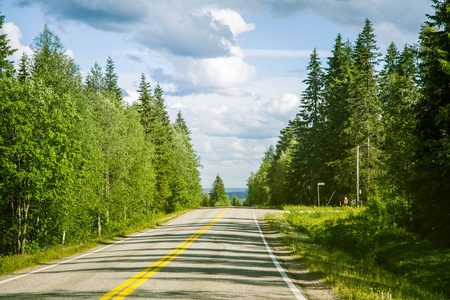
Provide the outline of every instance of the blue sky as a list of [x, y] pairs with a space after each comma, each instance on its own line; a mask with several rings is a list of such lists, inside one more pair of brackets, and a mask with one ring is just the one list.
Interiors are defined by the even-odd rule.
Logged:
[[426, 19], [425, 13], [433, 13], [430, 0], [189, 0], [16, 0], [1, 1], [0, 12], [6, 16], [3, 32], [7, 33], [12, 46], [19, 50], [12, 59], [19, 59], [23, 51], [32, 53], [29, 47], [46, 23], [60, 38], [85, 75], [97, 61], [104, 69], [107, 57], [111, 56], [115, 62], [120, 87], [127, 92], [125, 100], [130, 103], [136, 100], [140, 76], [143, 72], [154, 86], [159, 82], [165, 91], [166, 104], [173, 121], [179, 109], [192, 132], [192, 141], [203, 165], [201, 172], [203, 187], [210, 187], [219, 173], [226, 187], [245, 187], [251, 171], [256, 172], [264, 153], [271, 144], [276, 145], [278, 133], [297, 112], [310, 53], [317, 47], [324, 67], [338, 33], [353, 42], [362, 28], [365, 18], [369, 18], [373, 23], [381, 53], [393, 40], [400, 49], [405, 43], [412, 44], [417, 42], [420, 26]]

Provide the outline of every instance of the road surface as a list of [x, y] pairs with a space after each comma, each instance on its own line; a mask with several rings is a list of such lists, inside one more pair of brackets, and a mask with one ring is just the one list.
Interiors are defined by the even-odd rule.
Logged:
[[267, 211], [251, 208], [204, 208], [190, 212], [166, 225], [131, 236], [127, 238], [59, 263], [36, 268], [33, 273], [21, 272], [0, 278], [0, 299], [135, 299], [290, 299], [305, 299], [280, 266], [265, 243], [257, 221]]

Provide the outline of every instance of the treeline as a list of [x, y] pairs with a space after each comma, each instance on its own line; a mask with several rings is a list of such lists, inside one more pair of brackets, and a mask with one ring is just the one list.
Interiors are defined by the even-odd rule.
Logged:
[[[190, 142], [190, 132], [180, 112], [175, 123], [171, 123], [164, 103], [163, 92], [159, 84], [153, 89], [142, 74], [140, 82], [138, 103], [129, 106], [124, 103], [113, 60], [107, 58], [105, 74], [97, 63], [92, 68], [86, 78], [82, 78], [78, 65], [68, 56], [59, 38], [46, 25], [44, 31], [37, 36], [32, 44], [33, 56], [23, 55], [17, 71], [8, 57], [16, 51], [10, 48], [6, 34], [0, 35], [0, 254], [23, 253], [30, 249], [36, 249], [118, 231], [131, 224], [141, 224], [151, 219], [155, 212], [169, 212], [185, 208], [198, 207], [201, 203], [201, 189], [198, 168], [201, 164]], [[4, 16], [0, 17], [0, 29], [4, 21]]]
[[355, 43], [343, 42], [341, 35], [337, 35], [331, 57], [327, 58], [327, 66], [323, 67], [315, 49], [307, 66], [308, 74], [304, 81], [306, 88], [302, 94], [299, 114], [282, 130], [277, 146], [268, 148], [258, 172], [252, 174], [248, 181], [249, 193], [247, 200], [250, 204], [263, 205], [316, 205], [318, 200], [318, 183], [326, 183], [320, 187], [321, 202], [323, 206], [331, 199], [330, 205], [338, 205], [344, 198], [357, 199], [357, 153], [359, 149], [359, 199], [377, 214], [388, 216], [392, 222], [409, 227], [425, 236], [439, 237], [448, 245], [450, 232], [450, 7], [449, 1], [433, 0], [436, 13], [422, 26], [419, 44], [414, 46], [406, 45], [399, 50], [393, 42], [382, 59], [371, 22], [367, 20]]

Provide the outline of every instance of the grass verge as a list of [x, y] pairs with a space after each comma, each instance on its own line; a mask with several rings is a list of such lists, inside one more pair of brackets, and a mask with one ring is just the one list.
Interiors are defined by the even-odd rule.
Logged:
[[284, 243], [299, 260], [322, 279], [343, 299], [450, 299], [450, 249], [440, 249], [430, 242], [421, 240], [393, 224], [387, 224], [380, 219], [372, 216], [362, 209], [347, 208], [343, 209], [329, 209], [305, 207], [286, 207], [291, 213], [281, 214], [270, 214], [265, 217], [272, 228], [282, 233]]
[[108, 244], [114, 239], [120, 237], [124, 237], [130, 234], [146, 229], [154, 228], [167, 222], [189, 211], [190, 210], [186, 210], [168, 214], [157, 214], [147, 222], [131, 226], [103, 236], [100, 238], [93, 238], [88, 240], [73, 242], [66, 245], [58, 245], [42, 249], [32, 251], [28, 253], [8, 256], [0, 256], [0, 276], [8, 274], [18, 270], [39, 265], [46, 264], [50, 262], [74, 255], [78, 253], [86, 251], [97, 246]]

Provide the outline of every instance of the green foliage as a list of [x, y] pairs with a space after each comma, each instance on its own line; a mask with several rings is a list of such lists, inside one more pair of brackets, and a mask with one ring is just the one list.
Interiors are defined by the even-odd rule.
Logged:
[[274, 151], [273, 147], [271, 146], [266, 153], [262, 163], [257, 173], [256, 174], [252, 172], [251, 176], [248, 181], [248, 194], [246, 204], [250, 206], [264, 206], [270, 204], [270, 189], [268, 185], [268, 172], [272, 164], [271, 162], [273, 157]]
[[[450, 191], [450, 101], [450, 50], [450, 3], [446, 0], [433, 0], [435, 12], [423, 26], [420, 35], [420, 46], [405, 45], [401, 52], [393, 42], [388, 48], [380, 72], [378, 67], [380, 56], [372, 23], [367, 19], [354, 44], [342, 42], [342, 37], [338, 34], [327, 68], [323, 71], [317, 52], [313, 51], [307, 70], [306, 87], [301, 96], [300, 110], [297, 115], [282, 132], [273, 155], [265, 155], [258, 171], [251, 174], [248, 182], [249, 192], [248, 201], [250, 205], [316, 204], [318, 182], [326, 183], [320, 189], [321, 196], [330, 200], [331, 205], [338, 205], [342, 198], [355, 199], [359, 197], [364, 205], [368, 205], [367, 218], [381, 218], [390, 224], [399, 224], [406, 230], [421, 234], [421, 238], [429, 238], [448, 247], [450, 242], [450, 201], [448, 195]], [[361, 242], [371, 241], [372, 232], [367, 232], [368, 238], [361, 238]], [[355, 187], [358, 179], [359, 190]], [[348, 224], [341, 224], [343, 229]]]
[[176, 160], [174, 152], [173, 127], [171, 123], [165, 106], [162, 89], [159, 85], [152, 91], [150, 88], [150, 84], [146, 82], [145, 74], [142, 74], [141, 78], [140, 87], [138, 91], [140, 93], [139, 102], [139, 111], [141, 118], [141, 123], [144, 128], [147, 138], [155, 147], [155, 155], [152, 162], [154, 166], [156, 174], [156, 190], [155, 201], [157, 201], [155, 208], [172, 209], [170, 201], [176, 199], [177, 195], [173, 195], [173, 188], [176, 184], [177, 179], [175, 170], [176, 166]]
[[210, 195], [207, 193], [203, 193], [202, 191], [201, 196], [201, 206], [204, 207], [208, 207], [210, 203]]
[[385, 169], [382, 180], [384, 187], [383, 195], [391, 199], [396, 199], [399, 197], [410, 200], [409, 186], [413, 177], [413, 167], [415, 148], [415, 142], [414, 131], [417, 124], [417, 119], [414, 107], [418, 103], [419, 92], [415, 78], [416, 74], [416, 68], [414, 61], [413, 48], [405, 46], [403, 52], [399, 53], [393, 43], [392, 43], [385, 58], [386, 64], [381, 74], [381, 86], [382, 88], [380, 98], [382, 102], [383, 110], [383, 116], [382, 120], [385, 136], [382, 147], [383, 153], [382, 161], [385, 167]]
[[218, 174], [213, 184], [209, 195], [210, 197], [209, 202], [209, 206], [213, 207], [222, 206], [229, 206], [230, 202], [228, 196], [225, 192], [225, 188], [222, 180], [220, 176]]
[[159, 211], [172, 211], [198, 207], [201, 201], [201, 191], [199, 173], [199, 159], [190, 143], [187, 125], [183, 121], [183, 128], [171, 124], [164, 103], [163, 92], [159, 84], [153, 92], [143, 78], [140, 93], [141, 105], [123, 106], [112, 59], [108, 58], [105, 76], [97, 63], [91, 70], [83, 87], [80, 73], [74, 61], [65, 54], [65, 49], [58, 37], [45, 25], [44, 31], [37, 36], [32, 46], [34, 53], [32, 57], [22, 56], [17, 79], [2, 73], [0, 80], [0, 197], [0, 255], [14, 253], [34, 252], [53, 245], [64, 244], [122, 232], [153, 219]]
[[416, 107], [417, 119], [418, 123], [415, 132], [417, 149], [415, 153], [413, 169], [413, 180], [411, 185], [413, 222], [415, 230], [426, 236], [430, 236], [450, 247], [450, 221], [450, 199], [448, 195], [450, 188], [450, 167], [449, 160], [450, 146], [448, 133], [450, 132], [450, 73], [446, 67], [450, 59], [450, 26], [449, 28], [450, 18], [449, 2], [433, 0], [435, 12], [424, 25], [420, 34], [420, 44], [419, 55], [421, 60], [419, 65], [421, 93]]
[[354, 168], [347, 156], [352, 146], [349, 142], [349, 134], [346, 126], [351, 114], [349, 99], [351, 94], [352, 84], [352, 75], [351, 71], [353, 67], [352, 50], [350, 43], [343, 43], [339, 34], [332, 52], [333, 56], [328, 58], [328, 68], [325, 75], [325, 91], [324, 95], [325, 105], [325, 124], [323, 134], [324, 143], [323, 160], [326, 166], [321, 172], [321, 180], [326, 182], [325, 191], [335, 191], [334, 200], [331, 204], [337, 205], [337, 199], [341, 199], [350, 194], [352, 184], [355, 176], [351, 172]]
[[0, 256], [0, 276], [8, 274], [18, 270], [44, 264], [80, 253], [99, 246], [103, 246], [111, 240], [118, 237], [122, 237], [133, 233], [155, 227], [165, 223], [173, 219], [186, 212], [186, 211], [169, 214], [161, 214], [161, 213], [150, 215], [147, 218], [141, 219], [137, 222], [130, 224], [125, 228], [119, 228], [118, 231], [109, 233], [108, 235], [104, 235], [101, 239], [84, 239], [73, 241], [65, 245], [58, 245], [47, 247], [43, 249], [32, 250], [25, 254], [5, 256]]
[[[312, 192], [317, 181], [323, 179], [316, 176], [319, 175], [323, 157], [322, 153], [324, 149], [324, 141], [321, 133], [324, 127], [324, 73], [322, 69], [321, 62], [315, 49], [314, 49], [307, 67], [308, 73], [307, 79], [303, 81], [307, 86], [301, 97], [300, 111], [295, 123], [295, 129], [297, 142], [294, 146], [294, 151], [292, 159], [292, 170], [289, 174], [289, 180], [293, 186], [292, 190], [297, 191], [291, 194], [298, 199], [302, 199], [300, 203], [309, 204], [313, 204]], [[295, 203], [297, 200], [291, 199], [290, 203]]]
[[56, 93], [60, 95], [78, 90], [81, 85], [81, 76], [79, 72], [79, 68], [71, 58], [65, 54], [66, 49], [64, 47], [58, 36], [50, 30], [46, 24], [44, 27], [44, 31], [37, 36], [33, 41], [32, 48], [34, 52], [31, 71], [33, 77], [38, 78], [43, 81], [46, 86], [51, 86]]
[[87, 90], [91, 90], [100, 93], [106, 90], [106, 80], [100, 67], [97, 62], [96, 62], [92, 68], [91, 69], [85, 80]]
[[[9, 77], [13, 77], [14, 71], [13, 63], [7, 59], [10, 55], [14, 54], [17, 50], [15, 49], [11, 49], [10, 45], [8, 45], [9, 41], [6, 34], [0, 34], [0, 76], [3, 76], [3, 74]], [[0, 16], [0, 29], [3, 28], [4, 20], [5, 16], [1, 15]]]
[[[108, 57], [106, 66], [106, 70], [104, 79], [105, 91], [111, 98], [112, 99], [114, 99], [114, 103], [117, 105], [121, 105], [122, 103], [122, 94], [121, 90], [118, 86], [118, 76], [115, 72], [115, 69], [114, 62], [111, 57]], [[97, 84], [102, 84], [102, 82], [98, 82]], [[96, 72], [100, 71], [97, 69], [98, 70], [93, 70]]]
[[[365, 191], [361, 196], [364, 203], [368, 201], [370, 196], [376, 193], [377, 186], [375, 181], [380, 174], [380, 148], [382, 136], [382, 129], [380, 120], [382, 115], [381, 104], [379, 99], [376, 72], [376, 66], [380, 55], [377, 50], [374, 30], [370, 21], [366, 19], [365, 25], [362, 31], [358, 36], [353, 55], [354, 62], [352, 70], [352, 81], [350, 97], [348, 100], [350, 108], [350, 116], [347, 122], [347, 126], [346, 131], [349, 137], [350, 146], [347, 152], [347, 160], [354, 162], [356, 147], [360, 145], [360, 189]], [[356, 170], [356, 163], [350, 164], [352, 170]]]
[[179, 129], [183, 131], [188, 138], [190, 139], [190, 133], [191, 133], [185, 121], [182, 116], [181, 111], [179, 111], [177, 115], [177, 119], [176, 120], [175, 125], [179, 127]]
[[349, 208], [341, 209], [331, 208], [287, 207], [290, 213], [269, 216], [269, 221], [273, 227], [284, 233], [284, 240], [291, 250], [300, 257], [301, 263], [305, 264], [314, 271], [343, 298], [350, 299], [444, 299], [449, 296], [450, 291], [447, 285], [449, 278], [447, 270], [450, 260], [450, 251], [437, 248], [433, 243], [418, 241], [417, 237], [374, 212], [374, 209], [364, 210]]
[[199, 159], [193, 149], [186, 131], [175, 125], [173, 132], [173, 154], [176, 172], [172, 178], [171, 184], [172, 194], [169, 200], [170, 205], [168, 205], [174, 209], [187, 208], [195, 208], [201, 206], [201, 193], [202, 189], [200, 183], [200, 172], [197, 170], [200, 165]]
[[29, 78], [31, 74], [30, 74], [29, 70], [30, 68], [30, 63], [28, 55], [24, 52], [21, 58], [19, 66], [18, 74], [17, 79], [18, 77], [19, 81], [24, 81]]
[[[46, 240], [46, 231], [57, 231], [66, 210], [66, 197], [73, 184], [70, 175], [73, 171], [72, 159], [77, 153], [77, 148], [75, 142], [71, 140], [67, 133], [71, 126], [69, 120], [75, 118], [75, 111], [70, 102], [64, 101], [49, 88], [39, 81], [29, 80], [21, 83], [15, 79], [2, 78], [0, 93], [0, 172], [3, 183], [0, 188], [1, 206], [10, 220], [2, 224], [1, 231], [14, 237], [15, 243], [8, 243], [2, 245], [2, 252], [8, 252], [12, 250], [18, 253], [24, 253], [28, 235], [34, 236], [34, 241], [40, 243]], [[10, 213], [6, 208], [13, 208]]]
[[239, 199], [235, 196], [234, 195], [231, 201], [231, 206], [243, 206], [243, 201]]

